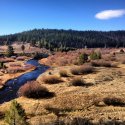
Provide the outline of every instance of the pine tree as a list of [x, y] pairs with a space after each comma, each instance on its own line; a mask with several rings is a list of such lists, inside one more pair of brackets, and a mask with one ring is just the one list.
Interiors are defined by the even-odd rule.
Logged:
[[16, 102], [18, 101], [13, 100], [15, 101], [12, 101], [10, 108], [10, 110], [5, 113], [5, 123], [8, 125], [28, 125], [27, 121], [26, 123], [26, 118], [25, 111], [19, 103]]
[[80, 55], [79, 58], [79, 64], [83, 64], [83, 63], [87, 62], [88, 58], [88, 55], [85, 53], [84, 53]]
[[24, 54], [25, 47], [26, 46], [22, 45], [21, 48]]
[[7, 49], [7, 52], [6, 53], [8, 57], [15, 55], [14, 54], [14, 50], [12, 46], [10, 44]]

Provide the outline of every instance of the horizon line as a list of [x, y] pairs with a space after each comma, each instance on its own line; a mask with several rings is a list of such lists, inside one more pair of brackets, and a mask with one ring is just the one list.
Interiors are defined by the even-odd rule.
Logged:
[[93, 29], [87, 30], [82, 30], [74, 29], [70, 29], [56, 28], [32, 28], [34, 29], [30, 29], [19, 31], [18, 33], [18, 31], [13, 33], [3, 34], [4, 35], [0, 34], [0, 38], [1, 36], [5, 36], [17, 34], [30, 31], [37, 30], [60, 30], [69, 31], [72, 30], [70, 31], [83, 32], [91, 31], [100, 32], [112, 32], [116, 31], [114, 32], [119, 31], [125, 31], [125, 29], [113, 30], [91, 30]]

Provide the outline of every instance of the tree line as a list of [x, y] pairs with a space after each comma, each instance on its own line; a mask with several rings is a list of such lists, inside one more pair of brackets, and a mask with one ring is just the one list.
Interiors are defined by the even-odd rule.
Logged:
[[99, 47], [103, 48], [110, 47], [125, 47], [125, 31], [111, 31], [107, 32], [97, 31], [84, 31], [66, 30], [48, 29], [33, 29], [35, 30], [25, 31], [25, 32], [8, 35], [0, 36], [0, 45], [9, 45], [15, 42], [31, 43], [32, 46], [37, 46], [41, 48], [44, 47], [48, 49], [57, 51], [59, 50], [64, 51], [62, 50], [67, 51], [72, 49], [85, 48], [83, 47], [91, 48], [95, 48]]

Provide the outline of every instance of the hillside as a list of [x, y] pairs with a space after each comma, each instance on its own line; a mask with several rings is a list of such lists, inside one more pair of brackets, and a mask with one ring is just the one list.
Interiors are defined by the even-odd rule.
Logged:
[[101, 47], [101, 48], [106, 47], [124, 47], [125, 45], [125, 31], [111, 31], [107, 32], [97, 31], [84, 31], [66, 30], [47, 29], [36, 29], [28, 31], [27, 31], [20, 33], [12, 34], [10, 35], [0, 36], [0, 41], [1, 45], [6, 44], [10, 44], [14, 42], [23, 42], [30, 43], [33, 45], [37, 45], [41, 48], [42, 47], [44, 47], [48, 49], [57, 50], [66, 50], [64, 51], [71, 49], [82, 48], [86, 46], [86, 47], [90, 48], [94, 48]]

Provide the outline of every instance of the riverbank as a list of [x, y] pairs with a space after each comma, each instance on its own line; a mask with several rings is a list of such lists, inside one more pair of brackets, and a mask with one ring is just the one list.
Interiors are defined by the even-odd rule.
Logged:
[[5, 102], [11, 101], [13, 99], [18, 98], [18, 97], [17, 93], [20, 87], [29, 81], [36, 80], [40, 74], [41, 74], [46, 71], [49, 67], [48, 66], [40, 65], [37, 60], [31, 59], [32, 60], [28, 60], [26, 63], [26, 65], [32, 65], [36, 68], [31, 70], [33, 71], [31, 71], [27, 70], [27, 72], [22, 74], [23, 75], [20, 75], [15, 79], [11, 77], [11, 80], [7, 81], [6, 84], [3, 89], [0, 90], [0, 104], [4, 103]]
[[32, 71], [35, 70], [36, 66], [31, 65], [27, 64], [25, 64], [25, 61], [18, 61], [14, 62], [7, 63], [5, 64], [8, 68], [3, 72], [7, 72], [5, 73], [1, 72], [0, 75], [0, 89], [4, 88], [3, 87], [6, 83], [8, 81], [12, 79], [14, 79], [24, 74]]

